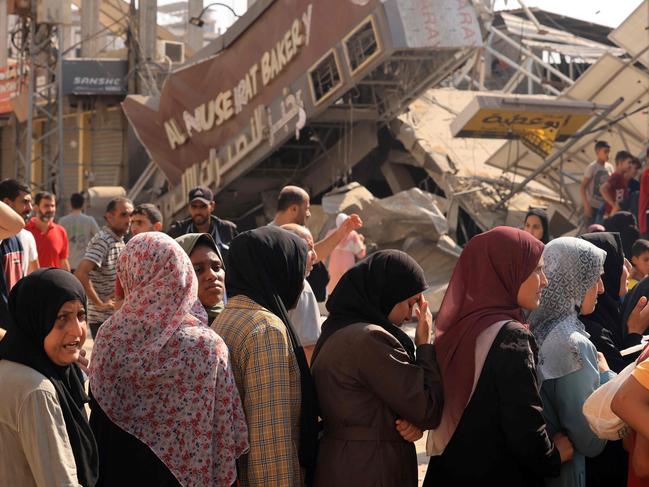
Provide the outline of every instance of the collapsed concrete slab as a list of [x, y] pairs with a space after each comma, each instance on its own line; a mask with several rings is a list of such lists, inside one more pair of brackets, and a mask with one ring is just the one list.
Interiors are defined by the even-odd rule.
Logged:
[[369, 250], [392, 248], [401, 249], [413, 257], [423, 268], [430, 287], [426, 295], [433, 313], [437, 312], [461, 249], [448, 235], [448, 224], [443, 212], [438, 206], [436, 196], [414, 187], [386, 198], [377, 198], [364, 187], [357, 183], [351, 183], [323, 197], [322, 206], [313, 208], [309, 226], [316, 236], [323, 237], [335, 224], [335, 216], [341, 212], [358, 214], [364, 220], [364, 226], [360, 231], [365, 237]]
[[[424, 169], [443, 193], [443, 198], [439, 205], [447, 218], [448, 232], [458, 243], [463, 244], [475, 234], [498, 225], [521, 226], [525, 214], [529, 208], [546, 208], [551, 220], [551, 231], [558, 235], [572, 230], [576, 224], [576, 210], [569, 195], [560, 193], [539, 181], [531, 181], [525, 191], [517, 193], [503, 210], [494, 207], [523, 178], [519, 175], [488, 165], [487, 161], [497, 152], [501, 151], [505, 141], [496, 139], [452, 137], [451, 125], [461, 111], [479, 93], [452, 89], [432, 89], [410, 105], [407, 113], [392, 121], [390, 128], [395, 137], [399, 140], [410, 157], [399, 157], [399, 163], [412, 165]], [[548, 97], [540, 95], [535, 97], [542, 101]]]

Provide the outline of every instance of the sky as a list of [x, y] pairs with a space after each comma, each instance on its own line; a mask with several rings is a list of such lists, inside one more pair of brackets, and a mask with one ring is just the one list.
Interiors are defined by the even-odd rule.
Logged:
[[[227, 27], [233, 23], [236, 19], [228, 9], [218, 5], [214, 5], [209, 8], [208, 12], [211, 18], [218, 20], [218, 24], [222, 27]], [[230, 6], [237, 14], [242, 15], [246, 11], [247, 5], [247, 0], [220, 0], [216, 3], [221, 3]], [[176, 0], [158, 0], [158, 5], [164, 5], [178, 1]], [[207, 6], [215, 2], [208, 0], [203, 0], [203, 5]], [[165, 19], [160, 19], [160, 12], [158, 15], [158, 22], [164, 23]]]
[[[542, 9], [578, 19], [612, 27], [616, 27], [630, 15], [642, 2], [642, 0], [524, 0], [525, 5], [529, 7], [538, 7]], [[507, 9], [516, 9], [521, 7], [517, 0], [496, 0], [495, 7], [496, 10]]]
[[[537, 7], [567, 16], [612, 27], [616, 27], [641, 4], [643, 0], [523, 0], [528, 7]], [[217, 6], [209, 8], [213, 17], [228, 25], [235, 20], [227, 9]], [[521, 8], [518, 0], [495, 0], [495, 10]], [[219, 0], [225, 4], [231, 6], [237, 13], [241, 14], [246, 10], [247, 0]], [[171, 3], [177, 0], [157, 0], [160, 5]], [[209, 5], [210, 0], [204, 0], [204, 5]]]

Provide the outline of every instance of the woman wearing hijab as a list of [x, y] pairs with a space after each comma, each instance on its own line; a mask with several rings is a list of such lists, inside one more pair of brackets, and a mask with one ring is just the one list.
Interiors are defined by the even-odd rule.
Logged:
[[[322, 334], [316, 345], [312, 370], [325, 429], [319, 448], [315, 486], [355, 486], [362, 485], [417, 486], [417, 458], [414, 444], [401, 438], [394, 421], [404, 420], [422, 431], [437, 426], [441, 415], [442, 389], [433, 346], [430, 342], [432, 324], [422, 292], [428, 287], [421, 267], [406, 253], [395, 250], [375, 252], [344, 274], [327, 302], [329, 316], [322, 328]], [[416, 336], [417, 351], [408, 335], [399, 328], [406, 320], [410, 320], [416, 304], [419, 318]]]
[[539, 347], [537, 371], [541, 385], [541, 396], [543, 400], [543, 413], [551, 433], [564, 431], [575, 448], [573, 460], [562, 465], [560, 477], [546, 480], [546, 486], [583, 487], [586, 481], [585, 456], [592, 457], [601, 453], [607, 443], [594, 434], [582, 412], [583, 404], [593, 391], [615, 374], [609, 371], [605, 361], [598, 358], [595, 347], [590, 341], [583, 325], [577, 315], [588, 315], [594, 311], [598, 295], [604, 291], [601, 276], [604, 270], [605, 251], [582, 239], [564, 237], [552, 241], [547, 245], [543, 254], [549, 286], [543, 293], [540, 306], [530, 315], [530, 325]]
[[206, 316], [197, 296], [197, 279], [188, 256], [173, 239], [159, 232], [146, 232], [132, 238], [118, 259], [117, 273], [125, 291], [124, 305], [101, 328], [95, 341], [91, 365], [90, 386], [93, 397], [90, 422], [99, 446], [100, 486], [140, 485], [196, 487], [230, 487], [236, 480], [236, 459], [248, 449], [247, 429], [240, 399], [236, 389], [225, 343], [206, 324]]
[[531, 208], [527, 213], [524, 222], [523, 231], [529, 233], [539, 240], [545, 245], [550, 241], [548, 218], [547, 213], [541, 209]]
[[76, 363], [86, 338], [86, 295], [80, 282], [70, 273], [60, 269], [49, 268], [38, 270], [18, 282], [11, 291], [8, 304], [11, 320], [5, 337], [0, 344], [0, 422], [0, 477], [2, 485], [26, 487], [96, 486], [98, 472], [97, 446], [86, 417], [84, 406], [88, 399], [84, 390], [82, 373]]
[[543, 244], [528, 233], [508, 227], [498, 227], [472, 238], [464, 249], [455, 268], [437, 318], [435, 343], [444, 389], [444, 409], [440, 426], [428, 434], [427, 453], [432, 456], [424, 482], [425, 486], [448, 485], [496, 485], [510, 487], [543, 485], [543, 477], [558, 475], [561, 462], [571, 459], [572, 447], [563, 435], [554, 435], [554, 445], [547, 432], [542, 413], [535, 369], [534, 340], [526, 327], [523, 309], [531, 310], [538, 307], [541, 293], [547, 284], [543, 270]]
[[[649, 300], [649, 279], [644, 277], [625, 298], [622, 309], [622, 323], [627, 324], [623, 330], [623, 337], [622, 350], [637, 345], [642, 342], [642, 337], [646, 334], [649, 329], [649, 307], [646, 306]], [[625, 356], [627, 363], [630, 363], [638, 358], [639, 352]]]
[[[327, 292], [329, 296], [332, 293], [338, 282], [345, 272], [355, 265], [357, 259], [365, 258], [366, 248], [363, 236], [353, 229], [336, 247], [332, 252], [329, 261], [328, 267], [330, 279], [327, 285]], [[330, 231], [330, 234], [337, 231], [345, 222], [350, 216], [344, 213], [339, 213], [336, 218], [336, 228]]]
[[190, 259], [198, 280], [198, 297], [208, 316], [208, 324], [211, 324], [224, 308], [225, 283], [225, 268], [223, 259], [219, 249], [210, 234], [191, 233], [179, 237], [175, 239], [187, 254]]
[[627, 294], [627, 281], [629, 273], [626, 267], [622, 241], [618, 233], [602, 232], [591, 234], [585, 234], [580, 237], [606, 252], [603, 277], [604, 293], [598, 297], [597, 304], [593, 313], [579, 317], [597, 350], [603, 353], [610, 367], [614, 372], [618, 373], [634, 360], [632, 356], [623, 357], [619, 352], [627, 348], [640, 343], [642, 333], [649, 324], [648, 317], [642, 320], [637, 311], [633, 312], [642, 293], [637, 294], [632, 306], [627, 306], [627, 317], [623, 316], [621, 298]]
[[[625, 333], [626, 321], [623, 320], [621, 298], [626, 294], [628, 273], [625, 263], [621, 239], [619, 233], [602, 232], [591, 234], [585, 234], [580, 237], [606, 252], [602, 279], [605, 292], [599, 296], [593, 313], [579, 317], [597, 351], [602, 353], [613, 372], [618, 373], [634, 360], [632, 356], [622, 356], [620, 352], [627, 347], [640, 343], [642, 336], [636, 333], [629, 334]], [[587, 484], [591, 487], [623, 487], [626, 483], [628, 457], [620, 441], [609, 441], [600, 456], [586, 458]], [[646, 327], [647, 323], [639, 319], [636, 311], [630, 321], [631, 330], [636, 331], [637, 326]]]
[[640, 233], [636, 219], [633, 214], [627, 211], [620, 211], [604, 221], [604, 227], [607, 232], [616, 232], [620, 234], [624, 255], [628, 259], [632, 259], [632, 247], [635, 241], [640, 238]]
[[317, 434], [317, 409], [313, 384], [304, 352], [286, 311], [294, 308], [302, 291], [307, 265], [307, 244], [299, 237], [278, 227], [268, 226], [240, 234], [230, 244], [226, 281], [229, 301], [212, 326], [224, 339], [230, 351], [236, 383], [242, 397], [250, 434], [250, 452], [239, 461], [241, 487], [275, 485], [285, 487], [304, 486], [304, 478], [311, 480], [315, 461]]

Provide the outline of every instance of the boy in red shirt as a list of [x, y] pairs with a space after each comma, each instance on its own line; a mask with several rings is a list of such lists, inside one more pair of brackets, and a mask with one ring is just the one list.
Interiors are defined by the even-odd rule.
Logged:
[[631, 167], [632, 155], [624, 150], [617, 153], [615, 159], [616, 164], [615, 171], [610, 176], [608, 180], [600, 188], [600, 192], [606, 203], [605, 210], [605, 216], [611, 216], [620, 211], [620, 206], [624, 200], [628, 197], [628, 180], [626, 176]]

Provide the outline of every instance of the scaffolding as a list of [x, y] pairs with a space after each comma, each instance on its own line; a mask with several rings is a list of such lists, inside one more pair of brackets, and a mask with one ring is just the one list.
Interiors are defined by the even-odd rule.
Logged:
[[[16, 177], [27, 182], [33, 188], [51, 192], [56, 195], [63, 195], [64, 178], [63, 137], [64, 133], [63, 122], [62, 65], [63, 27], [58, 24], [36, 22], [35, 5], [30, 15], [21, 17], [12, 35], [12, 41], [18, 52], [18, 74], [20, 93], [27, 94], [26, 104], [27, 112], [23, 123], [16, 123], [16, 142], [17, 152]], [[42, 177], [38, 178], [33, 177], [35, 170], [40, 170]], [[35, 180], [40, 180], [41, 184], [36, 184]]]

